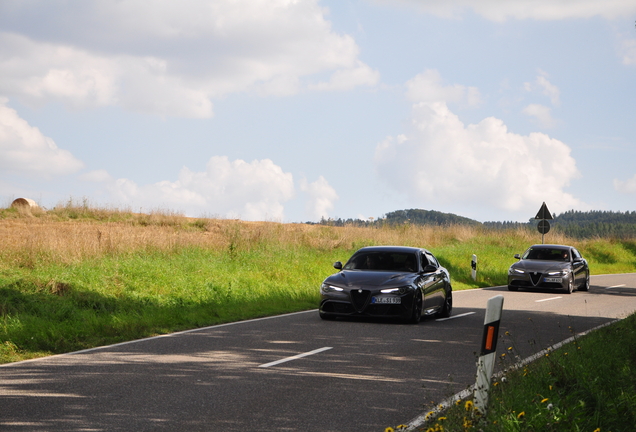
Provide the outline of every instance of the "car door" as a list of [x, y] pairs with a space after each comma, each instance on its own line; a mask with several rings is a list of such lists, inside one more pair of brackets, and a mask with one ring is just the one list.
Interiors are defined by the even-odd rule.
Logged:
[[422, 271], [428, 266], [432, 266], [429, 268], [435, 271], [423, 271], [424, 289], [424, 304], [423, 311], [430, 313], [442, 307], [445, 299], [444, 280], [444, 274], [439, 263], [432, 254], [425, 253], [421, 253]]
[[574, 248], [571, 249], [572, 262], [572, 266], [573, 272], [575, 276], [575, 285], [579, 286], [583, 284], [587, 275], [586, 274], [586, 269], [587, 265], [586, 261], [582, 258], [581, 254]]

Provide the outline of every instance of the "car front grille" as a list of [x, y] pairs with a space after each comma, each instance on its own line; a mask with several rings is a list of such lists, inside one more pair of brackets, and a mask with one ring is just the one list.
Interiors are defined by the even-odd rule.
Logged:
[[357, 311], [362, 311], [365, 307], [369, 300], [370, 295], [370, 291], [366, 290], [357, 289], [350, 291], [351, 302]]
[[534, 285], [536, 286], [539, 282], [541, 280], [542, 274], [543, 273], [534, 272], [532, 273], [530, 273], [530, 277], [533, 284]]

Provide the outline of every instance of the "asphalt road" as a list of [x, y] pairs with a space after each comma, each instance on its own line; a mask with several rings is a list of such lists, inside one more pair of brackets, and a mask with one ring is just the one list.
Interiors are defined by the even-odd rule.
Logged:
[[325, 432], [383, 431], [386, 427], [406, 423], [431, 407], [474, 383], [476, 354], [480, 347], [486, 301], [496, 295], [504, 295], [504, 308], [500, 334], [499, 353], [514, 345], [514, 352], [523, 358], [571, 336], [636, 311], [636, 274], [593, 276], [591, 291], [568, 294], [532, 291], [509, 292], [503, 287], [455, 292], [453, 316], [446, 320], [425, 320], [418, 325], [373, 321], [320, 321], [317, 310], [212, 327], [69, 354], [0, 366], [0, 430], [5, 431], [317, 431]]

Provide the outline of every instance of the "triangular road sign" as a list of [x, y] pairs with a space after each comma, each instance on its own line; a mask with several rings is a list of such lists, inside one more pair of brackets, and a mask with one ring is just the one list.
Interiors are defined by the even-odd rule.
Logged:
[[551, 220], [554, 218], [548, 209], [547, 206], [544, 201], [539, 211], [535, 217], [535, 219]]

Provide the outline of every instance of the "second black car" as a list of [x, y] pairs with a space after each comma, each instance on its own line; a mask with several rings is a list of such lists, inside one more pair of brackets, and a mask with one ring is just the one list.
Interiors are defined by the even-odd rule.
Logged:
[[531, 246], [523, 255], [516, 254], [515, 258], [519, 261], [510, 266], [508, 273], [508, 289], [515, 292], [520, 288], [536, 288], [560, 290], [571, 294], [575, 288], [582, 291], [589, 290], [590, 274], [588, 264], [577, 249], [571, 246], [561, 245], [539, 244]]

